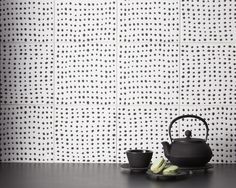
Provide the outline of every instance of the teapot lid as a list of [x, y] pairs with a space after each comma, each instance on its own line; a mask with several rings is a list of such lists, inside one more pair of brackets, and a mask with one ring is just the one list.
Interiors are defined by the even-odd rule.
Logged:
[[200, 138], [191, 138], [192, 134], [190, 130], [186, 130], [185, 132], [186, 138], [178, 138], [174, 139], [174, 141], [179, 142], [185, 142], [185, 143], [189, 142], [193, 143], [194, 142], [205, 142], [205, 140]]

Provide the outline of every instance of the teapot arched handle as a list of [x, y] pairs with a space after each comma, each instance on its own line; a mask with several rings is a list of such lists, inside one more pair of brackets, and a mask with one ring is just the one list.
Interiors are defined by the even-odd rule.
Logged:
[[206, 128], [206, 136], [205, 140], [206, 142], [208, 137], [209, 131], [209, 129], [207, 124], [205, 120], [202, 118], [198, 116], [194, 115], [182, 115], [180, 116], [179, 116], [172, 120], [169, 127], [169, 134], [171, 142], [173, 141], [173, 139], [171, 135], [171, 129], [174, 123], [178, 120], [184, 118], [195, 118], [203, 122]]

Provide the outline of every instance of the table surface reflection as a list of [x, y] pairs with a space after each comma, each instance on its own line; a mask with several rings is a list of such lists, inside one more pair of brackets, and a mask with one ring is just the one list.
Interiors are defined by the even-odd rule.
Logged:
[[48, 164], [36, 163], [0, 163], [0, 187], [3, 188], [72, 188], [172, 188], [224, 188], [232, 188], [236, 186], [236, 164], [220, 164], [214, 165], [214, 168], [206, 173], [196, 173], [185, 179], [170, 181], [155, 181], [148, 179], [146, 175], [142, 173], [130, 173], [121, 171], [119, 164], [79, 164], [75, 163], [71, 164], [65, 163], [52, 163]]

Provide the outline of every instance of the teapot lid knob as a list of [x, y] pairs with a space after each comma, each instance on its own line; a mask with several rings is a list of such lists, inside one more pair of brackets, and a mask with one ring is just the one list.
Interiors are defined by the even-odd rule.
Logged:
[[185, 134], [187, 138], [191, 138], [192, 134], [193, 133], [189, 130], [187, 130], [186, 129]]

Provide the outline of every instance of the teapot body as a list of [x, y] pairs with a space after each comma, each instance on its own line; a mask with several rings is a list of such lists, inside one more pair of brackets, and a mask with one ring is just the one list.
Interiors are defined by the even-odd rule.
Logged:
[[166, 156], [172, 164], [174, 164], [178, 166], [184, 166], [188, 167], [197, 166], [203, 166], [210, 161], [213, 155], [209, 145], [203, 142], [190, 143], [175, 141], [171, 144], [169, 154], [170, 155]]

